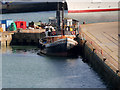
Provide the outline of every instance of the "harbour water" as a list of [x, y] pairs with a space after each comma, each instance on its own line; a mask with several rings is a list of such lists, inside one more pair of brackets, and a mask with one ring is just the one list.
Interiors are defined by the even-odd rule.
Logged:
[[38, 50], [37, 49], [36, 47], [24, 46], [14, 46], [12, 47], [5, 48], [3, 49], [2, 60], [2, 82], [3, 88], [103, 88], [107, 87], [105, 85], [96, 72], [92, 70], [92, 68], [82, 61], [81, 57], [75, 58], [67, 58], [53, 57], [41, 56], [37, 55]]
[[[0, 15], [0, 18], [1, 16], [3, 20], [6, 19], [13, 19], [14, 21], [18, 20], [22, 20], [27, 21], [27, 24], [32, 21], [37, 22], [41, 20], [42, 22], [47, 23], [49, 21], [49, 17], [55, 17], [56, 15], [56, 11], [47, 11], [43, 12], [35, 12], [21, 13], [8, 14], [4, 14]], [[67, 11], [65, 11], [65, 15], [67, 15]]]
[[[2, 48], [2, 87], [5, 88], [105, 88], [107, 87], [102, 80], [98, 75], [88, 64], [83, 62], [81, 57], [75, 58], [68, 58], [62, 57], [64, 58], [57, 57], [53, 57], [41, 56], [37, 55], [38, 50], [37, 47], [27, 46], [11, 46], [13, 47]], [[33, 21], [37, 22], [40, 20], [43, 22], [48, 22], [48, 18], [50, 17], [54, 17], [56, 15], [55, 11], [52, 11], [48, 12], [38, 12], [26, 13], [8, 14], [4, 14], [2, 15], [2, 19], [13, 19], [14, 21], [19, 20], [24, 20], [28, 22]], [[66, 14], [67, 16], [67, 11]]]
[[[110, 22], [119, 21], [118, 16], [119, 16], [117, 11], [113, 12], [101, 12], [97, 14], [96, 12], [94, 15], [94, 16], [93, 18], [93, 14], [89, 13], [78, 14], [74, 13], [68, 14], [68, 12], [69, 11], [65, 10], [65, 17], [67, 17], [75, 19], [77, 18], [78, 22], [79, 20], [81, 25], [83, 22], [90, 23], [106, 22]], [[23, 20], [27, 21], [27, 24], [32, 21], [37, 22], [41, 20], [43, 23], [44, 21], [44, 23], [49, 21], [49, 17], [55, 17], [56, 15], [56, 11], [46, 11], [42, 12], [34, 12], [22, 13], [6, 14], [0, 14], [0, 17], [3, 17], [1, 18], [0, 19], [13, 19], [14, 21], [19, 20]], [[103, 13], [106, 13], [106, 16], [102, 16]], [[87, 15], [89, 14], [89, 16]], [[111, 16], [112, 15], [114, 16]]]

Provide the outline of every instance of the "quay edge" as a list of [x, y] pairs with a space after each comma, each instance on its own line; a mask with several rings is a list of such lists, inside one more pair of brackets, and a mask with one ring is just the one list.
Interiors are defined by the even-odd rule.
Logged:
[[[87, 62], [100, 76], [105, 82], [109, 89], [110, 88], [120, 88], [120, 73], [119, 68], [120, 70], [119, 65], [119, 59], [118, 62], [114, 61], [112, 61], [114, 60], [110, 58], [112, 57], [113, 59], [113, 56], [111, 55], [107, 56], [109, 55], [106, 55], [111, 53], [103, 46], [107, 43], [108, 45], [108, 42], [112, 44], [113, 43], [114, 43], [113, 45], [115, 49], [115, 51], [118, 51], [118, 46], [114, 46], [115, 43], [118, 43], [118, 41], [115, 41], [116, 36], [118, 36], [115, 34], [119, 34], [117, 32], [118, 28], [117, 25], [119, 24], [116, 22], [108, 22], [110, 23], [106, 22], [108, 23], [101, 23], [89, 24], [81, 25], [80, 30], [81, 33], [80, 33], [79, 37], [81, 38], [82, 35], [82, 41], [83, 41], [82, 45], [83, 49], [82, 48], [83, 52], [82, 50], [83, 56], [83, 61]], [[109, 37], [107, 35], [103, 36], [97, 36], [100, 38], [93, 38], [94, 37], [98, 35], [99, 34], [103, 35], [103, 32], [107, 32], [105, 33], [110, 34], [110, 32], [113, 36], [113, 37]], [[101, 45], [102, 48], [100, 48], [96, 45]], [[97, 39], [100, 41], [98, 43]], [[114, 50], [112, 47], [111, 49], [114, 51]], [[116, 32], [116, 33], [112, 33], [112, 32]], [[99, 27], [99, 28], [96, 27], [100, 26]], [[106, 38], [107, 36], [107, 39], [104, 38]], [[114, 56], [115, 59], [115, 55], [114, 55]], [[102, 32], [102, 34], [100, 33]], [[113, 38], [113, 40], [111, 39]], [[114, 53], [113, 53], [114, 54], [116, 54]], [[113, 66], [114, 65], [116, 66]]]
[[84, 47], [83, 51], [84, 55], [83, 53], [84, 56], [83, 57], [92, 68], [99, 74], [101, 78], [105, 81], [106, 85], [108, 85], [108, 88], [114, 88], [112, 87], [116, 88], [120, 88], [120, 76], [109, 67], [106, 63], [107, 62], [103, 60], [105, 59], [101, 56], [98, 56], [94, 51], [94, 47], [88, 43], [85, 43], [83, 47]]

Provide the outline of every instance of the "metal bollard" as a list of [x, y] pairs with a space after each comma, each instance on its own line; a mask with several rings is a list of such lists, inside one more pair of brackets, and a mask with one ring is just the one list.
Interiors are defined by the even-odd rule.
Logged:
[[103, 61], [106, 61], [106, 57], [103, 57]]
[[103, 51], [101, 49], [101, 53], [103, 56]]
[[95, 52], [95, 50], [97, 49], [93, 48], [93, 52]]
[[95, 51], [97, 54], [97, 49]]
[[83, 24], [86, 24], [84, 21]]
[[119, 70], [116, 70], [116, 74], [120, 73], [119, 72]]
[[92, 42], [91, 40], [91, 44], [92, 46]]

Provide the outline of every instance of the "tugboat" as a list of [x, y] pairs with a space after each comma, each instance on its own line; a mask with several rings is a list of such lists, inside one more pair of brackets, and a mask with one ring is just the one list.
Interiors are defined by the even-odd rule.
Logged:
[[76, 43], [78, 42], [74, 40], [75, 36], [71, 36], [67, 35], [63, 36], [61, 35], [56, 35], [58, 36], [53, 36], [47, 37], [43, 39], [40, 40], [40, 47], [41, 45], [40, 49], [40, 53], [47, 55], [56, 56], [70, 56], [74, 54], [73, 52], [75, 52], [76, 48], [75, 50], [75, 45], [76, 47], [78, 43]]
[[[46, 26], [46, 37], [42, 38], [39, 42], [40, 51], [39, 54], [43, 54], [53, 56], [71, 56], [76, 54], [73, 52], [76, 52], [78, 43], [79, 42], [75, 41], [76, 35], [79, 34], [78, 31], [79, 22], [77, 20], [66, 18], [65, 20], [64, 15], [64, 9], [62, 12], [62, 20], [61, 20], [60, 19], [60, 13], [58, 9], [57, 14], [57, 18], [56, 16], [57, 20], [56, 31], [52, 31], [51, 27], [50, 29], [51, 26]], [[62, 21], [62, 24], [61, 22], [59, 21]]]

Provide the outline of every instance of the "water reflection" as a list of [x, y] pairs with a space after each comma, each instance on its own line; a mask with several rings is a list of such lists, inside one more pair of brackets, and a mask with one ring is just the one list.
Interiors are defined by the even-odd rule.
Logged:
[[7, 52], [12, 53], [12, 47], [10, 46], [1, 46], [0, 51], [0, 53], [4, 54], [5, 53], [9, 53]]

